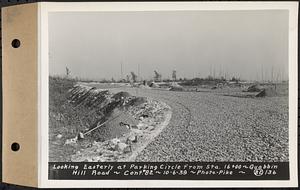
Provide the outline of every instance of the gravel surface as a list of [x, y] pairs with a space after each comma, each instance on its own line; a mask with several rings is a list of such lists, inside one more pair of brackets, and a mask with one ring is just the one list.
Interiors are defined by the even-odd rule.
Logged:
[[288, 97], [242, 98], [223, 96], [211, 93], [199, 92], [177, 92], [158, 90], [127, 88], [116, 88], [109, 91], [126, 91], [136, 96], [148, 97], [162, 101], [168, 104], [172, 109], [172, 117], [169, 124], [137, 157], [136, 161], [288, 161]]

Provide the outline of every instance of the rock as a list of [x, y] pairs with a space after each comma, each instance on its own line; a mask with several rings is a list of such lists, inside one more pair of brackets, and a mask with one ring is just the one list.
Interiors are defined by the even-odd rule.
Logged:
[[140, 119], [148, 118], [150, 116], [147, 114], [142, 114], [140, 117]]
[[116, 146], [116, 150], [120, 152], [124, 152], [124, 150], [128, 145], [125, 143], [120, 142], [120, 144], [119, 142]]
[[105, 159], [101, 158], [97, 160], [99, 161], [97, 162], [105, 162]]
[[103, 155], [103, 150], [101, 149], [97, 149], [97, 151], [100, 156]]
[[94, 145], [91, 143], [87, 143], [89, 144], [85, 145], [85, 148], [90, 148]]
[[113, 139], [112, 138], [109, 142], [109, 144], [111, 147], [115, 147], [119, 142], [120, 144], [120, 139], [116, 138]]
[[113, 159], [118, 159], [120, 154], [119, 152], [114, 152], [113, 157], [115, 158]]
[[79, 132], [78, 136], [78, 140], [84, 139], [84, 134], [81, 132]]
[[61, 139], [63, 136], [60, 134], [59, 133], [56, 137], [57, 139]]
[[132, 129], [138, 129], [138, 126], [136, 125], [131, 126]]
[[137, 136], [135, 135], [131, 135], [133, 136], [129, 136], [127, 139], [127, 141], [135, 143], [137, 142]]
[[114, 154], [112, 153], [108, 153], [104, 156], [110, 157], [114, 157]]
[[137, 126], [138, 129], [144, 129], [145, 127], [145, 125], [141, 123], [140, 122]]
[[77, 142], [77, 137], [74, 138], [68, 139], [67, 139], [64, 145], [72, 144], [76, 144]]
[[100, 156], [96, 156], [92, 158], [92, 161], [97, 162], [99, 162], [99, 160], [103, 160], [104, 159]]
[[132, 150], [131, 146], [127, 146], [123, 151], [124, 153], [128, 153], [133, 151]]
[[151, 131], [154, 130], [154, 126], [148, 126], [148, 128], [147, 129]]
[[127, 129], [131, 129], [131, 128], [130, 124], [124, 123], [125, 122], [121, 122], [118, 124], [122, 127], [126, 127]]

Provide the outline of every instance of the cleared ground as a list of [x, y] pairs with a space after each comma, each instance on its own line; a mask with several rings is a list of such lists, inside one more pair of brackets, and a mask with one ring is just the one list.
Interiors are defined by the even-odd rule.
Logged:
[[126, 91], [135, 96], [141, 96], [148, 97], [162, 101], [168, 104], [172, 109], [172, 117], [169, 124], [137, 157], [137, 161], [288, 161], [288, 96], [257, 98], [239, 98], [204, 92], [175, 92], [163, 90], [159, 90], [121, 87], [109, 89], [113, 92]]

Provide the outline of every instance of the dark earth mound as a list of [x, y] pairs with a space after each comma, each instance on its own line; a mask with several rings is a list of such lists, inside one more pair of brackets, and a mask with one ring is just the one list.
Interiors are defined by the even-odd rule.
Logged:
[[[128, 92], [123, 92], [112, 94], [107, 90], [101, 90], [82, 85], [78, 85], [76, 81], [64, 78], [50, 77], [49, 80], [49, 133], [50, 155], [49, 159], [53, 161], [64, 161], [68, 160], [66, 155], [70, 155], [80, 149], [81, 144], [87, 144], [96, 140], [99, 141], [103, 141], [126, 134], [130, 130], [124, 125], [120, 125], [120, 122], [131, 125], [136, 125], [136, 121], [133, 117], [126, 113], [126, 109], [132, 104], [133, 105], [143, 102], [143, 100], [132, 96]], [[83, 133], [109, 120], [113, 120], [106, 123], [90, 133], [86, 135], [82, 141], [78, 143], [78, 147], [67, 146], [63, 146], [66, 140], [77, 136], [79, 132]], [[131, 104], [126, 105], [129, 101]], [[119, 116], [115, 118], [117, 114]]]

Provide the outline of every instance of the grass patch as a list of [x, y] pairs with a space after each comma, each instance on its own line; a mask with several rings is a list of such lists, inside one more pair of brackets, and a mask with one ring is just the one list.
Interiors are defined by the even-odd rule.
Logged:
[[[69, 91], [76, 84], [75, 80], [68, 79], [55, 77], [50, 77], [49, 80], [49, 146], [49, 157], [50, 161], [68, 161], [68, 155], [71, 155], [77, 151], [77, 149], [81, 148], [80, 146], [78, 147], [64, 146], [65, 140], [71, 138], [75, 137], [79, 132], [87, 129], [90, 124], [95, 122], [98, 117], [97, 110], [82, 106], [75, 106], [68, 102]], [[57, 138], [58, 134], [62, 136], [61, 138]]]

